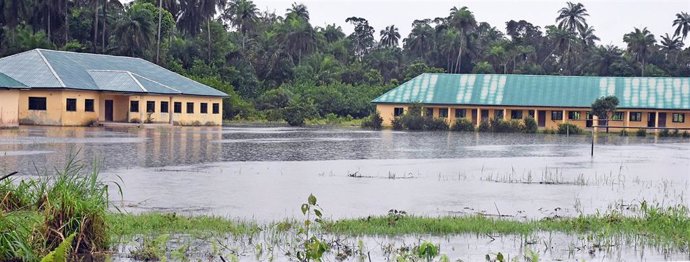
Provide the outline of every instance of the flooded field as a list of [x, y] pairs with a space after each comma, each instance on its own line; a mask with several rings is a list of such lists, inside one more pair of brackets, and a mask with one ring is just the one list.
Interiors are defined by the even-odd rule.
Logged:
[[[355, 129], [270, 128], [251, 127], [148, 129], [126, 129], [23, 127], [17, 130], [0, 130], [0, 172], [20, 171], [21, 175], [32, 176], [47, 168], [59, 167], [69, 153], [78, 149], [84, 159], [100, 159], [105, 179], [122, 181], [124, 199], [114, 196], [119, 208], [131, 212], [155, 211], [213, 215], [266, 223], [301, 216], [299, 206], [310, 193], [315, 194], [329, 219], [366, 217], [372, 215], [384, 215], [391, 209], [404, 210], [411, 214], [425, 216], [481, 214], [518, 219], [535, 219], [620, 210], [625, 213], [629, 207], [645, 201], [662, 205], [690, 205], [687, 195], [690, 181], [690, 140], [678, 138], [600, 136], [595, 139], [595, 154], [590, 157], [591, 137], [585, 136], [433, 132], [370, 131]], [[578, 237], [560, 235], [555, 237], [539, 235], [539, 239], [556, 239], [552, 246], [538, 244], [532, 249], [552, 259], [623, 260], [688, 259], [687, 251], [622, 244], [593, 256], [584, 248], [577, 248]], [[524, 238], [502, 235], [497, 241], [481, 236], [448, 236], [432, 238], [446, 248], [444, 253], [473, 261], [491, 252], [504, 251], [525, 252]], [[369, 247], [388, 241], [400, 245], [419, 240], [409, 237], [400, 239], [376, 238], [364, 239]], [[376, 255], [386, 257], [379, 247]]]

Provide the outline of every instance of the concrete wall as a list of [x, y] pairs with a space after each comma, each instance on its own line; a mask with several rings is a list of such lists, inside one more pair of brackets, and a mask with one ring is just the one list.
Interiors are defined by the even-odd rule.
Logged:
[[[33, 125], [51, 125], [58, 126], [62, 125], [62, 115], [63, 111], [66, 111], [65, 102], [63, 99], [62, 90], [35, 90], [24, 90], [20, 91], [19, 100], [19, 120], [20, 124]], [[46, 110], [29, 110], [29, 97], [46, 97]]]
[[[439, 117], [439, 108], [447, 108], [449, 113], [447, 120], [448, 124], [452, 124], [456, 121], [455, 113], [455, 109], [466, 109], [466, 119], [470, 120], [477, 125], [482, 121], [494, 118], [497, 111], [504, 111], [504, 120], [511, 120], [511, 111], [522, 111], [522, 120], [529, 115], [529, 111], [534, 109], [535, 115], [535, 120], [539, 123], [539, 111], [545, 112], [545, 125], [540, 129], [557, 129], [559, 124], [566, 123], [570, 123], [576, 125], [581, 128], [587, 128], [587, 113], [590, 109], [577, 108], [537, 107], [532, 108], [528, 107], [508, 107], [453, 105], [423, 105], [422, 113], [426, 112], [425, 108], [433, 108], [434, 117]], [[617, 121], [609, 120], [609, 126], [618, 126], [625, 127], [629, 131], [635, 131], [640, 127], [647, 127], [649, 118], [648, 113], [666, 112], [666, 127], [671, 129], [676, 128], [690, 128], [690, 110], [686, 111], [660, 110], [644, 110], [622, 109], [617, 112], [623, 112], [624, 116], [622, 120]], [[408, 105], [402, 104], [377, 104], [376, 108], [383, 119], [383, 126], [391, 126], [392, 121], [395, 108], [403, 108], [407, 113]], [[683, 113], [686, 120], [682, 123], [673, 123], [673, 113]], [[630, 121], [630, 114], [633, 112], [641, 112], [642, 116], [641, 121]], [[552, 119], [552, 111], [557, 111], [563, 113], [563, 119], [559, 120]], [[569, 119], [569, 112], [580, 112], [580, 119]], [[481, 111], [488, 111], [488, 119], [482, 118]], [[609, 132], [615, 132], [619, 131], [623, 128], [610, 128]], [[473, 110], [477, 111], [476, 119], [473, 118]], [[591, 124], [597, 125], [596, 116]]]
[[[222, 98], [216, 97], [188, 96], [171, 96], [149, 95], [144, 95], [140, 96], [130, 96], [128, 101], [139, 101], [139, 113], [130, 112], [128, 120], [137, 119], [144, 121], [148, 119], [149, 113], [146, 112], [148, 101], [155, 101], [155, 111], [150, 114], [154, 123], [170, 123], [170, 114], [172, 114], [172, 122], [178, 125], [222, 125]], [[169, 102], [169, 113], [161, 113], [160, 106], [163, 101]], [[179, 113], [174, 113], [174, 106], [176, 101], [182, 103], [182, 111]], [[194, 113], [187, 113], [187, 103], [193, 103]], [[218, 102], [220, 111], [216, 114], [213, 114], [213, 104]], [[206, 103], [208, 109], [207, 113], [201, 113], [201, 104]]]
[[[100, 97], [100, 93], [95, 91], [84, 91], [64, 90], [62, 93], [62, 99], [61, 101], [63, 104], [61, 121], [61, 125], [66, 126], [84, 126], [99, 121], [99, 113], [100, 105], [99, 101]], [[76, 99], [77, 103], [76, 111], [66, 111], [66, 99]], [[85, 107], [85, 100], [90, 99], [94, 100], [94, 112], [86, 112]]]
[[19, 105], [18, 106], [19, 98], [19, 90], [0, 90], [0, 128], [15, 127], [19, 125], [18, 111]]

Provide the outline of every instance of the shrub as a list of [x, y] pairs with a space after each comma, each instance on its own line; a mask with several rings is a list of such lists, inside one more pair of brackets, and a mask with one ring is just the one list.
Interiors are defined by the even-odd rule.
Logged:
[[685, 131], [682, 133], [682, 137], [684, 138], [686, 138], [690, 137], [690, 133], [687, 132], [689, 131]]
[[560, 124], [559, 123], [557, 133], [560, 134], [575, 134], [575, 135], [584, 133], [583, 132], [583, 130], [576, 125], [568, 122]]
[[520, 132], [525, 129], [524, 128], [524, 124], [523, 124], [518, 120], [511, 120], [507, 121], [499, 118], [497, 118], [490, 121], [491, 127], [492, 132], [503, 133], [516, 132]]
[[131, 120], [130, 118], [130, 123], [141, 123], [141, 120], [138, 118], [132, 118]]
[[475, 131], [474, 125], [473, 124], [469, 119], [463, 118], [455, 121], [451, 128], [452, 131], [459, 131], [470, 132]]
[[287, 123], [292, 126], [302, 126], [307, 118], [311, 118], [317, 116], [315, 105], [309, 100], [300, 99], [291, 101], [289, 106], [284, 109], [284, 117]]
[[530, 116], [528, 116], [528, 117], [524, 119], [524, 132], [527, 133], [537, 133], [538, 129], [538, 125], [535, 119]]
[[491, 126], [488, 120], [482, 120], [479, 125], [477, 129], [480, 132], [491, 132]]
[[437, 118], [425, 117], [424, 126], [424, 130], [447, 130], [450, 128], [449, 127], [445, 119]]
[[664, 129], [658, 133], [658, 136], [661, 137], [667, 137], [671, 136], [671, 132], [667, 129]]
[[619, 136], [629, 136], [629, 134], [627, 130], [626, 129], [622, 129], [619, 134], [621, 135]]
[[641, 128], [642, 129], [638, 129], [636, 132], [636, 136], [641, 137], [645, 137], [647, 134], [646, 130]]
[[399, 117], [395, 117], [392, 121], [392, 128], [395, 130], [403, 130], [404, 128], [402, 123], [402, 119]]
[[366, 128], [381, 129], [383, 121], [383, 119], [380, 115], [378, 111], [376, 111], [366, 119], [362, 122], [362, 127]]

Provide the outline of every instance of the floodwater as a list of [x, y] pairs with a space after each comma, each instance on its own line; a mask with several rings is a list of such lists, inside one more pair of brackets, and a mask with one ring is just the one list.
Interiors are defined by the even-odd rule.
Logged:
[[[123, 200], [117, 195], [112, 196], [120, 209], [132, 212], [160, 211], [187, 214], [208, 214], [264, 222], [300, 217], [299, 207], [311, 192], [317, 196], [326, 216], [333, 219], [385, 215], [391, 208], [417, 215], [458, 215], [479, 213], [520, 219], [589, 214], [615, 209], [625, 210], [627, 206], [645, 201], [662, 205], [690, 204], [686, 195], [690, 178], [690, 140], [682, 138], [599, 136], [595, 138], [594, 156], [590, 156], [592, 137], [584, 136], [435, 132], [366, 131], [361, 129], [261, 127], [190, 127], [146, 129], [63, 128], [49, 127], [22, 127], [17, 130], [0, 130], [0, 172], [18, 171], [25, 176], [36, 175], [38, 171], [61, 166], [70, 152], [78, 152], [84, 161], [99, 160], [106, 180], [117, 181], [123, 187]], [[455, 237], [447, 241], [467, 241], [465, 237]], [[620, 254], [638, 254], [629, 250]]]

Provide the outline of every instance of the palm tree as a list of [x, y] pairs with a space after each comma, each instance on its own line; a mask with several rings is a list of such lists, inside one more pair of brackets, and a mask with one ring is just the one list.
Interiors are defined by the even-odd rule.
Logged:
[[297, 17], [298, 16], [290, 16], [285, 22], [282, 35], [284, 45], [287, 50], [289, 50], [290, 54], [297, 57], [297, 64], [301, 63], [301, 57], [314, 49], [316, 45], [316, 33], [312, 27], [307, 21]]
[[417, 57], [421, 57], [424, 61], [429, 62], [428, 56], [434, 44], [434, 35], [433, 28], [429, 25], [430, 21], [428, 18], [424, 20], [415, 20], [412, 25], [413, 27], [408, 37], [403, 40], [404, 48], [409, 50], [413, 54]]
[[32, 1], [20, 0], [4, 0], [0, 2], [0, 6], [5, 25], [6, 25], [11, 29], [15, 28], [23, 21], [29, 20], [26, 18], [30, 18], [33, 7], [32, 5]]
[[605, 46], [597, 47], [592, 54], [591, 59], [589, 63], [590, 68], [594, 70], [599, 76], [609, 76], [611, 72], [609, 68], [617, 61], [622, 59], [623, 51], [617, 47], [613, 45], [609, 45]]
[[346, 36], [343, 32], [341, 27], [334, 24], [329, 24], [324, 28], [320, 31], [328, 43], [332, 43], [340, 40], [344, 38]]
[[585, 25], [579, 32], [579, 36], [582, 41], [582, 43], [585, 48], [589, 48], [590, 47], [595, 46], [595, 41], [601, 40], [594, 33], [595, 29], [589, 25]]
[[295, 1], [290, 8], [286, 9], [287, 12], [286, 17], [288, 16], [292, 16], [300, 18], [306, 20], [304, 21], [309, 21], [310, 17], [309, 12], [304, 4], [297, 4]]
[[684, 41], [690, 31], [690, 15], [686, 12], [676, 13], [676, 18], [673, 22], [673, 26], [677, 27], [674, 33], [674, 37], [682, 35], [682, 41]]
[[462, 64], [462, 59], [463, 51], [468, 44], [469, 40], [468, 39], [470, 34], [474, 30], [477, 25], [476, 19], [471, 11], [467, 7], [463, 7], [459, 9], [453, 6], [450, 11], [450, 16], [446, 20], [447, 23], [459, 31], [459, 48], [458, 53], [455, 64], [456, 71], [459, 72]]
[[242, 49], [245, 49], [247, 33], [252, 30], [258, 18], [257, 14], [258, 10], [255, 4], [250, 0], [231, 0], [228, 5], [227, 9], [225, 9], [223, 14], [223, 18], [229, 21], [230, 25], [236, 28], [240, 33], [243, 37], [242, 44]]
[[208, 54], [207, 61], [210, 62], [211, 60], [211, 29], [210, 23], [213, 18], [219, 9], [224, 9], [227, 2], [226, 0], [199, 0], [200, 13], [204, 19], [207, 25], [207, 36], [208, 44], [207, 48]]
[[675, 54], [674, 64], [678, 56], [684, 45], [684, 44], [679, 36], [671, 36], [667, 33], [663, 36], [661, 36], [661, 48], [665, 53], [665, 58], [668, 59], [668, 56], [671, 55]]
[[558, 11], [558, 15], [556, 19], [560, 28], [563, 28], [573, 32], [577, 30], [581, 31], [587, 24], [586, 21], [585, 16], [589, 16], [585, 7], [580, 3], [574, 4], [571, 2], [567, 2], [567, 7], [563, 7]]
[[144, 55], [144, 51], [148, 50], [153, 41], [155, 29], [155, 24], [150, 21], [154, 21], [151, 13], [147, 10], [138, 9], [138, 10], [129, 8], [125, 13], [117, 22], [114, 29], [113, 34], [114, 37], [119, 46], [118, 49], [121, 54], [125, 54], [131, 56], [138, 56], [140, 57]]
[[645, 71], [646, 59], [651, 51], [652, 46], [656, 43], [656, 41], [654, 36], [646, 27], [641, 30], [637, 28], [634, 28], [634, 31], [624, 35], [624, 42], [628, 44], [627, 51], [634, 55], [635, 59], [639, 62], [641, 62], [641, 76], [644, 76]]
[[552, 26], [546, 26], [546, 35], [547, 39], [552, 42], [553, 47], [552, 51], [548, 54], [542, 63], [543, 66], [549, 59], [553, 57], [556, 51], [560, 50], [563, 54], [561, 57], [561, 62], [566, 59], [569, 55], [571, 50], [569, 47], [570, 44], [576, 37], [575, 33], [560, 27]]
[[381, 45], [385, 47], [394, 47], [398, 46], [398, 42], [400, 38], [400, 35], [398, 31], [398, 27], [397, 29], [394, 24], [390, 26], [387, 26], [385, 29], [380, 31], [381, 41]]

